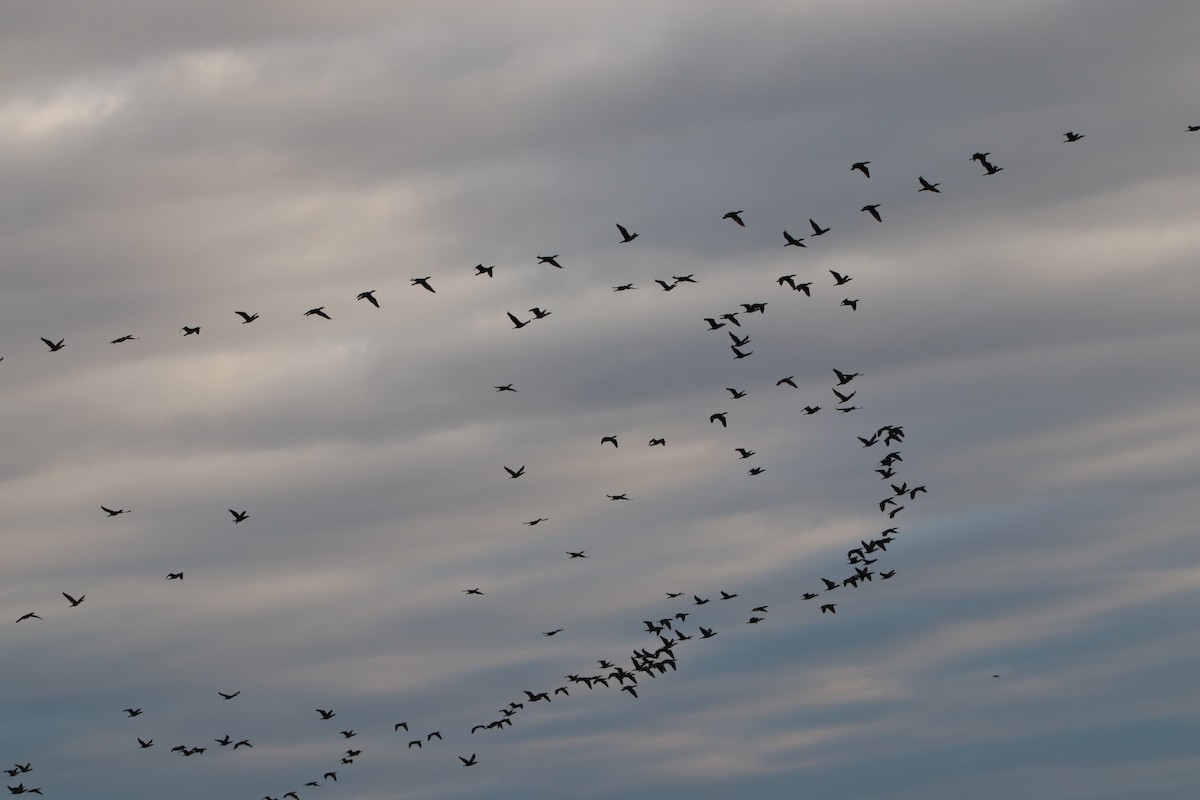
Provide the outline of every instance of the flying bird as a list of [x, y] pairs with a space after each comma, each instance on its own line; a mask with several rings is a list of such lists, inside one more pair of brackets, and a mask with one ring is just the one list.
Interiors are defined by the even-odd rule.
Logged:
[[485, 275], [490, 278], [494, 276], [493, 272], [494, 268], [494, 265], [485, 267], [484, 265], [478, 264], [475, 268], [475, 276]]
[[868, 170], [866, 165], [870, 164], [872, 162], [866, 161], [862, 162], [856, 162], [851, 166], [851, 170], [858, 170], [863, 173], [865, 177], [870, 178], [869, 170]]
[[[476, 755], [475, 753], [472, 753], [469, 759], [465, 757], [458, 756], [464, 767], [468, 767], [477, 764]], [[625, 240], [628, 241], [629, 239]]]
[[616, 226], [618, 229], [622, 237], [622, 243], [627, 243], [637, 238], [639, 234], [637, 232], [630, 234], [624, 226], [618, 223]]
[[259, 318], [259, 313], [249, 313], [242, 311], [235, 311], [234, 313], [242, 318], [242, 324], [247, 324], [252, 322]]
[[522, 523], [529, 526], [534, 526], [540, 523], [548, 520], [548, 518], [539, 518], [534, 520]]
[[786, 383], [794, 388], [798, 388], [794, 381], [794, 375], [792, 376], [788, 376], [777, 381], [776, 386], [779, 386]]
[[316, 307], [304, 312], [303, 316], [319, 316], [328, 320], [332, 318], [324, 311], [324, 307]]
[[506, 466], [503, 467], [509, 474], [510, 479], [520, 478], [525, 472], [525, 465], [523, 465], [515, 470], [512, 469]]
[[331, 710], [325, 710], [317, 708], [316, 711], [320, 714], [322, 719], [326, 720], [330, 719], [337, 714]]
[[741, 459], [746, 459], [751, 457], [756, 454], [755, 451], [742, 448], [734, 448], [736, 452], [740, 454]]
[[77, 599], [66, 593], [62, 591], [62, 595], [67, 599], [70, 604], [70, 607], [75, 607], [81, 604], [84, 600], [86, 596], [82, 595]]
[[[478, 588], [471, 588], [469, 589], [463, 589], [462, 592], [471, 595], [483, 595], [484, 593]], [[397, 728], [400, 726], [397, 724]]]
[[853, 310], [857, 310], [858, 299], [852, 299], [846, 298], [842, 300], [840, 305], [849, 307]]
[[1064, 142], [1075, 142], [1083, 138], [1084, 138], [1084, 134], [1076, 133], [1072, 131], [1069, 131], [1064, 134]]
[[111, 341], [110, 343], [113, 344], [121, 343], [132, 340], [136, 340], [139, 338], [132, 335], [127, 334]]
[[114, 517], [120, 514], [125, 513], [130, 513], [130, 510], [124, 509], [116, 509], [116, 510], [101, 506], [102, 510], [106, 512], [109, 517]]
[[588, 558], [585, 551], [565, 551], [568, 555], [570, 559], [581, 558]]
[[829, 270], [830, 274], [835, 278], [835, 286], [840, 286], [849, 282], [854, 279], [849, 276], [845, 276], [833, 270]]
[[559, 256], [557, 254], [550, 256], [537, 256], [538, 262], [548, 264], [561, 269], [562, 267], [556, 260]]
[[194, 335], [198, 335], [201, 329], [200, 326], [190, 327], [185, 326], [180, 329], [184, 336]]
[[675, 283], [668, 283], [660, 279], [655, 279], [654, 282], [660, 285], [664, 291], [670, 291], [674, 289], [679, 284]]
[[496, 386], [493, 388], [498, 392], [517, 392], [512, 383], [506, 385]]
[[218, 691], [218, 694], [225, 700], [229, 700], [235, 698], [241, 694], [241, 690], [235, 691], [237, 692], [227, 694], [223, 692]]
[[238, 512], [233, 509], [228, 509], [233, 516], [233, 520], [234, 524], [238, 524], [248, 518], [248, 514], [245, 510]]
[[523, 321], [519, 320], [517, 317], [510, 312], [506, 312], [508, 316], [513, 323], [514, 329], [519, 329], [529, 324], [533, 320]]
[[745, 397], [748, 393], [745, 391], [740, 391], [736, 389], [730, 387], [726, 387], [727, 391], [731, 393], [733, 399], [739, 399]]
[[881, 216], [877, 210], [881, 204], [873, 204], [869, 205], [862, 207], [861, 211], [870, 213], [878, 222], [882, 222]]
[[737, 346], [730, 346], [733, 351], [736, 359], [740, 359], [745, 358], [753, 354], [753, 351], [743, 352], [739, 350]]
[[603, 444], [607, 442], [611, 443], [614, 447], [614, 448], [618, 447], [617, 436], [613, 435], [614, 436], [606, 436], [602, 438], [600, 443]]
[[141, 715], [144, 711], [140, 708], [128, 708], [123, 710], [127, 715], [127, 718], [132, 718]]
[[139, 745], [143, 750], [152, 746], [153, 746], [153, 739], [147, 740], [141, 740], [140, 737], [136, 737]]
[[737, 211], [731, 211], [723, 215], [722, 219], [730, 219], [740, 226], [745, 228], [745, 224], [740, 215], [746, 212], [742, 210]]
[[420, 278], [414, 278], [410, 279], [410, 286], [421, 286], [431, 293], [435, 293], [435, 291], [429, 283], [431, 276], [428, 276]]
[[709, 422], [711, 423], [718, 421], [722, 424], [722, 426], [727, 428], [727, 420], [726, 415], [730, 412], [720, 412], [710, 415]]
[[29, 612], [16, 619], [17, 624], [21, 621], [29, 619], [35, 619], [42, 620], [42, 618], [33, 612]]
[[614, 286], [612, 290], [615, 292], [619, 292], [633, 290], [637, 288], [631, 283], [621, 285], [617, 286]]
[[538, 307], [535, 307], [528, 310], [534, 314], [534, 319], [541, 319], [550, 315], [552, 312], [544, 310]]
[[666, 443], [665, 438], [653, 438], [649, 440], [649, 446], [665, 446]]
[[60, 340], [56, 343], [42, 336], [41, 339], [49, 348], [49, 352], [56, 352], [64, 348], [65, 338]]
[[783, 235], [786, 241], [785, 247], [790, 246], [796, 246], [806, 248], [803, 242], [804, 237], [800, 237], [798, 238], [791, 235], [788, 231], [784, 230]]
[[363, 300], [365, 299], [377, 308], [381, 307], [378, 301], [374, 296], [374, 292], [377, 290], [362, 291], [356, 296], [356, 300]]
[[940, 190], [936, 187], [940, 186], [940, 183], [931, 183], [922, 177], [924, 176], [919, 176], [919, 181], [923, 187], [919, 191], [928, 191], [934, 193], [940, 193]]
[[182, 580], [184, 573], [179, 571], [178, 573], [169, 573], [166, 577], [167, 580]]
[[832, 613], [836, 614], [836, 603], [829, 603], [821, 606], [821, 613]]
[[840, 385], [844, 385], [852, 380], [852, 379], [861, 375], [861, 373], [857, 373], [847, 374], [842, 372], [835, 368], [833, 370], [838, 379]]
[[810, 217], [809, 222], [813, 229], [813, 236], [819, 236], [829, 232], [830, 228], [823, 228], [817, 223], [812, 219]]

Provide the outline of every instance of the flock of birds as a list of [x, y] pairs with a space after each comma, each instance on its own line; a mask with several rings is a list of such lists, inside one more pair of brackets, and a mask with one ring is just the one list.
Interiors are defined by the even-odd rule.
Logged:
[[[667, 601], [691, 600], [686, 607], [667, 607], [659, 617], [641, 621], [651, 643], [563, 676], [564, 684], [523, 692], [523, 696], [504, 700], [496, 715], [477, 722], [463, 736], [503, 731], [531, 706], [570, 696], [572, 691], [606, 689], [637, 699], [647, 682], [678, 670], [678, 658], [693, 649], [687, 641], [714, 639], [719, 630], [703, 609], [715, 598], [669, 590]], [[798, 595], [801, 603], [817, 600], [818, 613], [836, 615], [839, 603], [830, 599], [831, 593], [894, 578], [896, 570], [877, 567], [901, 532], [893, 525], [871, 537], [848, 543], [845, 574], [824, 578]], [[927, 491], [925, 485], [911, 484], [899, 475], [905, 431], [902, 425], [888, 424], [856, 436], [861, 447], [887, 451], [871, 468], [887, 488], [877, 504], [879, 513], [891, 521]], [[753, 355], [749, 317], [765, 314], [768, 302], [760, 300], [701, 319], [709, 332], [728, 328], [733, 358], [744, 359]], [[301, 790], [337, 782], [338, 775], [363, 755], [364, 749], [353, 747], [337, 752], [319, 775], [277, 796], [267, 793], [261, 800], [300, 799]], [[844, 414], [859, 411], [857, 383], [862, 374], [833, 368], [832, 408]], [[45, 794], [41, 786], [25, 786], [33, 762], [24, 762], [6, 771], [10, 778], [22, 781], [7, 787], [11, 794]], [[398, 737], [391, 746], [422, 750], [444, 742], [442, 731], [436, 728], [414, 738]], [[798, 236], [784, 229], [784, 247], [806, 248], [805, 239], [829, 235], [831, 229], [810, 218], [811, 237]], [[777, 285], [811, 298], [815, 279], [800, 281], [794, 273], [778, 276]], [[185, 759], [204, 755], [210, 748], [206, 741], [174, 744], [168, 751]], [[255, 748], [251, 740], [223, 734], [210, 740], [220, 748], [232, 751]], [[551, 311], [533, 306], [527, 319], [506, 311], [514, 330], [551, 316]], [[770, 604], [747, 604], [745, 624], [758, 625], [768, 621]], [[700, 281], [692, 274], [654, 280], [663, 292]], [[991, 177], [1004, 169], [989, 161], [990, 153], [975, 152], [971, 157]], [[156, 748], [154, 737], [139, 730], [129, 733], [139, 750]], [[707, 420], [728, 432], [732, 411], [714, 411]], [[941, 194], [940, 183], [917, 176], [918, 192]], [[436, 294], [431, 275], [409, 279], [412, 287]], [[722, 218], [747, 229], [746, 210], [727, 211]], [[754, 458], [758, 452], [740, 444], [729, 447], [742, 462]], [[65, 338], [41, 338], [51, 354], [67, 348]], [[564, 270], [559, 254], [537, 256], [537, 263]], [[302, 311], [302, 316], [333, 320], [325, 305]], [[777, 379], [774, 389], [798, 390], [795, 374]], [[526, 465], [502, 467], [510, 481], [526, 477]], [[87, 595], [61, 592], [71, 610], [83, 605]], [[630, 244], [640, 236], [618, 223], [619, 244]], [[111, 519], [130, 514], [131, 509], [101, 505], [100, 510]], [[315, 708], [317, 724], [332, 721], [338, 712], [329, 708]], [[373, 289], [355, 295], [376, 309], [383, 308]], [[132, 705], [122, 711], [130, 721], [154, 715]], [[455, 755], [463, 768], [480, 764], [476, 752]], [[860, 210], [881, 224], [880, 202], [864, 205]], [[828, 269], [835, 288], [847, 286], [854, 278]], [[850, 169], [870, 180], [870, 160], [852, 163]], [[227, 509], [233, 525], [252, 518], [247, 510]], [[360, 734], [350, 725], [334, 731], [342, 743]], [[620, 433], [601, 436], [599, 446], [621, 447]], [[243, 325], [258, 322], [259, 313], [234, 310]], [[747, 397], [748, 389], [725, 387], [730, 402]], [[809, 401], [800, 409], [811, 417], [824, 409], [819, 401]], [[178, 332], [184, 337], [200, 335], [202, 326], [184, 324]], [[475, 265], [475, 276], [494, 278], [495, 266]], [[564, 551], [569, 561], [589, 559], [586, 549]], [[391, 735], [411, 732], [407, 720], [394, 722]], [[45, 619], [31, 610], [16, 619], [17, 624]], [[739, 600], [739, 593], [720, 590], [719, 603]], [[496, 393], [518, 393], [513, 383], [492, 386]], [[236, 701], [240, 691], [218, 692], [221, 702]], [[859, 299], [844, 296], [839, 304], [857, 311]], [[121, 345], [141, 338], [127, 333], [110, 341]], [[1085, 134], [1067, 131], [1063, 142], [1078, 143]], [[485, 596], [482, 586], [461, 589], [466, 596]], [[614, 293], [637, 290], [633, 282], [612, 286]], [[629, 492], [608, 494], [608, 500], [630, 502]], [[666, 437], [650, 438], [648, 447], [667, 447]], [[184, 570], [166, 573], [167, 581], [183, 581]], [[761, 476], [767, 468], [755, 465], [748, 468], [748, 476]], [[522, 523], [530, 528], [550, 520], [543, 516]], [[563, 627], [541, 632], [547, 638], [559, 635]], [[1200, 125], [1187, 127], [1190, 132], [1200, 131]]]

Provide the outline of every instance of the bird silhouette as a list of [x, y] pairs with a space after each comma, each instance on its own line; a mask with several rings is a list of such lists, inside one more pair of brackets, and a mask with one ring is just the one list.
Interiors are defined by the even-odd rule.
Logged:
[[1063, 141], [1068, 143], [1077, 141], [1084, 138], [1084, 134], [1076, 133], [1072, 131], [1069, 131], [1064, 134], [1064, 139]]
[[249, 313], [242, 311], [235, 311], [234, 313], [242, 318], [242, 324], [247, 324], [252, 322], [259, 318], [259, 313]]
[[813, 231], [813, 236], [819, 236], [829, 232], [830, 228], [823, 228], [817, 223], [812, 219], [810, 217], [809, 222], [812, 227]]
[[116, 344], [138, 339], [139, 337], [127, 334], [111, 341], [110, 344]]
[[607, 442], [613, 444], [614, 448], [618, 447], [617, 436], [613, 435], [614, 436], [606, 436], [601, 439], [601, 443], [602, 445]]
[[[473, 752], [469, 758], [458, 756], [464, 767], [468, 767], [477, 764], [476, 756]], [[629, 241], [632, 237], [631, 237], [625, 241]]]
[[845, 276], [833, 270], [829, 270], [830, 274], [835, 278], [835, 286], [840, 286], [849, 282], [854, 279], [849, 276]]
[[525, 465], [522, 465], [519, 469], [514, 470], [506, 466], [503, 467], [509, 474], [510, 479], [520, 478], [525, 472]]
[[410, 286], [420, 286], [432, 293], [436, 293], [432, 286], [429, 284], [430, 276], [419, 278], [414, 278], [410, 279]]
[[114, 517], [124, 513], [130, 513], [130, 510], [126, 509], [111, 509], [101, 505], [102, 510], [106, 512], [109, 517]]
[[200, 326], [190, 327], [185, 326], [180, 329], [184, 336], [194, 335], [198, 335], [201, 329]]
[[303, 313], [303, 316], [319, 316], [328, 320], [332, 318], [324, 311], [324, 306], [313, 308]]
[[872, 163], [868, 161], [864, 161], [862, 162], [856, 162], [851, 166], [851, 170], [859, 170], [865, 177], [870, 178], [869, 170], [866, 165]]
[[783, 230], [783, 235], [786, 241], [785, 246], [796, 246], [806, 248], [806, 246], [803, 242], [804, 237], [798, 237], [792, 236], [787, 230]]
[[374, 295], [375, 290], [362, 291], [356, 296], [356, 300], [366, 300], [377, 308], [380, 308], [380, 304]]
[[637, 232], [630, 234], [624, 226], [618, 223], [616, 226], [618, 229], [622, 237], [622, 243], [627, 243], [632, 241], [640, 235]]
[[922, 177], [924, 176], [919, 176], [919, 181], [923, 187], [919, 191], [926, 191], [934, 193], [940, 193], [940, 190], [936, 187], [940, 186], [940, 183], [931, 183]]
[[746, 212], [742, 210], [738, 211], [731, 211], [723, 215], [722, 219], [729, 219], [733, 221], [738, 225], [745, 228], [745, 224], [740, 215]]
[[42, 336], [41, 339], [49, 348], [49, 352], [57, 352], [65, 347], [65, 339], [61, 339], [56, 343]]
[[882, 222], [881, 216], [877, 210], [881, 204], [872, 204], [870, 205], [866, 205], [862, 207], [861, 211], [870, 213], [878, 222]]
[[233, 521], [235, 525], [247, 519], [249, 514], [244, 510], [240, 512], [236, 511], [233, 509], [228, 509], [233, 517]]
[[81, 604], [84, 600], [86, 596], [82, 595], [77, 599], [66, 593], [62, 591], [62, 595], [69, 601], [70, 607], [76, 607]]
[[478, 276], [485, 275], [490, 278], [494, 276], [494, 265], [485, 267], [482, 263], [475, 266], [475, 275]]
[[719, 412], [712, 414], [709, 418], [710, 424], [719, 421], [723, 427], [727, 428], [727, 420], [726, 416], [729, 412]]

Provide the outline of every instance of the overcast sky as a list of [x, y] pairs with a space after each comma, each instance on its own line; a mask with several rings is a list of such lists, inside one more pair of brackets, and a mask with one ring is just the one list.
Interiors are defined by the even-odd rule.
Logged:
[[[1200, 565], [1200, 228], [1195, 221], [1200, 159], [1200, 6], [1190, 2], [625, 2], [39, 2], [15, 0], [0, 10], [0, 541], [0, 764], [33, 764], [6, 782], [60, 798], [474, 798], [795, 798], [1170, 800], [1196, 797]], [[674, 645], [675, 669], [590, 689], [563, 676], [605, 676], [664, 643], [643, 622], [669, 618], [688, 639]], [[897, 529], [856, 589], [846, 552]], [[886, 425], [903, 429], [901, 442], [861, 444]], [[521, 701], [510, 726], [472, 731]], [[902, 454], [887, 478], [876, 472], [888, 451]]]

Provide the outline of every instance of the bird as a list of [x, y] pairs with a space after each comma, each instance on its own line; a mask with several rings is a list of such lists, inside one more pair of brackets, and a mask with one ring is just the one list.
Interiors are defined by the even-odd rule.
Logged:
[[550, 315], [552, 312], [544, 310], [538, 307], [535, 307], [528, 310], [534, 314], [534, 319], [541, 319]]
[[757, 624], [765, 619], [760, 617], [752, 616], [748, 619], [747, 624]]
[[862, 162], [856, 162], [851, 166], [851, 170], [858, 170], [863, 173], [865, 177], [870, 178], [869, 170], [868, 170], [866, 165], [872, 163], [868, 161], [864, 161]]
[[637, 232], [630, 234], [624, 226], [618, 223], [616, 226], [618, 229], [622, 237], [622, 243], [629, 243], [640, 235]]
[[323, 774], [322, 778], [328, 780], [333, 780], [335, 783], [337, 780], [337, 773], [332, 771]]
[[845, 276], [833, 270], [829, 270], [830, 274], [835, 278], [835, 286], [840, 286], [851, 281], [853, 278], [849, 276]]
[[727, 428], [727, 420], [726, 416], [729, 412], [720, 412], [710, 415], [709, 422], [711, 423], [718, 421], [722, 424], [722, 426]]
[[620, 494], [614, 495], [610, 494], [606, 495], [610, 501], [614, 501], [623, 500], [628, 501], [629, 499], [626, 494]]
[[1064, 134], [1064, 142], [1068, 143], [1077, 141], [1084, 138], [1084, 134], [1076, 133], [1072, 131], [1069, 131]]
[[781, 276], [777, 280], [777, 284], [781, 286], [786, 285], [795, 290], [795, 285], [794, 278], [796, 277], [795, 273]]
[[717, 322], [714, 318], [703, 318], [709, 325], [711, 330], [716, 330], [725, 327], [726, 323], [721, 322]]
[[[475, 753], [472, 753], [469, 759], [462, 756], [458, 756], [464, 767], [468, 767], [477, 764], [476, 755]], [[625, 240], [628, 241], [629, 239]]]
[[511, 384], [495, 386], [494, 389], [498, 392], [518, 392], [514, 387], [513, 389], [513, 384], [509, 383]]
[[722, 597], [720, 598], [726, 600], [735, 598], [739, 595], [736, 593], [728, 593], [722, 590], [721, 589], [720, 593]]
[[983, 164], [986, 170], [985, 175], [992, 175], [998, 172], [1003, 170], [1003, 167], [998, 167], [994, 165], [989, 162], [984, 161]]
[[922, 177], [924, 176], [919, 176], [919, 181], [923, 187], [919, 191], [928, 191], [934, 193], [940, 193], [940, 190], [936, 187], [940, 186], [940, 183], [931, 183]]
[[836, 614], [836, 603], [829, 603], [821, 606], [821, 613], [832, 613]]
[[707, 598], [702, 599], [697, 595], [693, 596], [694, 601], [693, 605], [704, 605], [711, 601]]
[[588, 558], [586, 551], [583, 550], [579, 551], [565, 551], [570, 559], [581, 558]]
[[810, 415], [817, 413], [821, 408], [820, 406], [805, 406], [802, 410], [805, 414]]
[[136, 340], [139, 338], [132, 335], [127, 334], [111, 341], [110, 343], [113, 344], [121, 343], [132, 340]]
[[853, 310], [857, 310], [858, 299], [852, 299], [846, 298], [841, 301], [840, 305], [849, 307]]
[[399, 722], [394, 724], [394, 731], [398, 731], [402, 728], [408, 731], [409, 729], [408, 724], [405, 720], [405, 722]]
[[733, 312], [731, 313], [722, 314], [720, 318], [728, 320], [732, 324], [738, 327], [742, 324], [736, 319], [737, 313]]
[[493, 269], [494, 271], [494, 265], [485, 267], [484, 265], [478, 264], [475, 268], [475, 276], [485, 275], [490, 278], [494, 276]]
[[550, 256], [537, 256], [538, 262], [548, 264], [561, 269], [562, 267], [556, 260], [559, 256], [557, 254]]
[[895, 569], [885, 572], [881, 572], [880, 575], [881, 579], [885, 580], [889, 579], [895, 575], [896, 571]]
[[426, 735], [426, 741], [431, 741], [435, 737], [440, 740], [444, 740], [440, 731], [434, 731]]
[[862, 373], [857, 373], [847, 374], [842, 372], [835, 368], [833, 370], [837, 377], [840, 385], [844, 385], [856, 377], [860, 376]]
[[462, 592], [471, 595], [483, 595], [484, 593], [478, 588], [470, 588], [468, 589], [463, 589]]
[[735, 333], [729, 331], [729, 335], [733, 343], [733, 347], [742, 347], [747, 345], [751, 342], [749, 336], [739, 338]]
[[811, 282], [807, 282], [803, 283], [799, 283], [794, 286], [795, 290], [803, 293], [807, 296], [811, 297]]
[[84, 600], [86, 596], [82, 594], [79, 598], [75, 598], [68, 594], [62, 591], [62, 595], [67, 599], [70, 604], [70, 607], [76, 607], [81, 604]]
[[754, 467], [748, 470], [748, 475], [755, 476], [761, 474], [765, 471], [765, 468], [759, 467]]
[[233, 520], [234, 524], [238, 524], [248, 518], [248, 514], [245, 510], [238, 512], [233, 509], [228, 509], [233, 516]]
[[506, 466], [503, 467], [509, 474], [510, 479], [520, 478], [525, 472], [525, 465], [523, 465], [516, 470], [514, 470]]
[[128, 718], [132, 718], [141, 715], [144, 711], [140, 708], [128, 708], [123, 710], [125, 714], [126, 713]]
[[198, 335], [201, 329], [200, 326], [190, 327], [185, 326], [180, 329], [184, 336], [194, 335]]
[[796, 246], [806, 248], [803, 242], [804, 237], [793, 237], [788, 231], [784, 230], [783, 235], [786, 241], [785, 246]]
[[730, 387], [726, 387], [727, 391], [731, 393], [733, 399], [739, 399], [745, 397], [748, 393], [745, 391], [740, 391], [736, 389]]
[[654, 282], [660, 285], [664, 291], [670, 291], [676, 288], [677, 283], [668, 283], [660, 279], [655, 279]]
[[653, 438], [649, 440], [649, 446], [665, 446], [666, 443], [665, 438]]
[[826, 591], [829, 591], [838, 588], [838, 584], [834, 581], [824, 578], [820, 578], [824, 583], [826, 587]]
[[534, 526], [540, 523], [548, 520], [548, 518], [540, 518], [533, 520], [522, 523], [529, 526]]
[[242, 311], [235, 311], [234, 313], [242, 318], [242, 324], [247, 324], [252, 322], [259, 318], [259, 313], [249, 313]]
[[153, 739], [148, 740], [141, 740], [140, 737], [136, 737], [139, 745], [143, 750], [152, 746], [153, 746]]
[[746, 459], [751, 457], [755, 455], [755, 451], [750, 450], [743, 448], [734, 448], [740, 455], [742, 459]]
[[325, 720], [331, 719], [333, 716], [337, 716], [335, 712], [331, 710], [324, 710], [317, 707], [316, 711], [320, 714], [322, 719]]
[[613, 435], [614, 436], [606, 436], [602, 438], [600, 443], [603, 444], [607, 442], [611, 443], [614, 447], [614, 448], [618, 447], [617, 436]]
[[730, 219], [740, 226], [745, 228], [745, 224], [740, 215], [745, 213], [743, 209], [738, 211], [731, 211], [723, 215], [722, 219]]
[[225, 700], [229, 700], [235, 698], [241, 694], [241, 690], [229, 694], [222, 692], [218, 691], [218, 694]]
[[429, 284], [430, 276], [419, 278], [410, 278], [410, 286], [420, 286], [432, 293], [436, 293], [432, 286]]
[[423, 742], [419, 739], [413, 740], [408, 742], [407, 748], [410, 749], [415, 745], [416, 747], [421, 748], [423, 747]]
[[813, 236], [819, 236], [829, 232], [830, 228], [823, 228], [817, 223], [812, 219], [810, 217], [809, 222], [813, 229]]
[[1200, 125], [1188, 125], [1186, 129], [1190, 132], [1195, 132], [1200, 131]]
[[749, 351], [745, 352], [739, 350], [737, 346], [730, 346], [733, 351], [736, 359], [740, 359], [745, 358], [753, 354], [753, 351]]
[[778, 380], [775, 386], [779, 386], [786, 383], [794, 388], [798, 388], [794, 381], [795, 376], [793, 375]]
[[111, 509], [101, 505], [102, 510], [106, 512], [109, 517], [114, 517], [120, 514], [125, 513], [130, 513], [130, 510], [124, 509]]
[[42, 336], [41, 339], [49, 348], [49, 352], [57, 352], [65, 347], [65, 338], [60, 340], [56, 343]]
[[715, 631], [711, 629], [700, 626], [699, 627], [703, 639], [711, 638], [716, 635]]
[[356, 296], [356, 300], [363, 300], [365, 299], [377, 308], [381, 308], [378, 301], [374, 296], [375, 289], [361, 292]]
[[856, 395], [857, 392], [855, 391], [845, 395], [839, 392], [835, 387], [832, 391], [838, 399], [838, 402], [843, 403], [847, 402]]
[[332, 318], [324, 311], [324, 306], [320, 307], [316, 307], [304, 312], [303, 316], [319, 316], [328, 320]]
[[517, 317], [510, 312], [506, 312], [508, 316], [513, 323], [514, 329], [519, 329], [529, 324], [533, 320], [523, 321], [519, 320]]
[[28, 619], [35, 619], [42, 620], [42, 618], [33, 612], [29, 612], [16, 619], [17, 624], [21, 621]]
[[878, 222], [882, 222], [881, 216], [877, 210], [881, 204], [873, 204], [869, 205], [866, 205], [861, 208], [861, 211], [870, 213]]
[[615, 286], [611, 289], [615, 292], [634, 290], [637, 288], [632, 283], [622, 284], [624, 285]]
[[694, 274], [689, 274], [682, 276], [672, 276], [673, 280], [677, 283], [687, 283], [698, 284], [699, 282], [694, 278]]
[[543, 637], [551, 637], [563, 631], [564, 630], [560, 628], [549, 631], [543, 632]]
[[343, 737], [347, 739], [355, 737], [358, 734], [352, 729], [347, 730], [343, 730], [339, 732]]
[[178, 573], [169, 573], [166, 577], [167, 580], [182, 580], [184, 573], [179, 571]]

